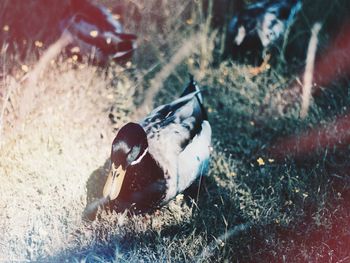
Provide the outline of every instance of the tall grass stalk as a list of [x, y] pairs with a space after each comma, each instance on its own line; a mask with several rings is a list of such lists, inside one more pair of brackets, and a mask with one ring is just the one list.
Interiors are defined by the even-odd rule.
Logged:
[[308, 112], [309, 107], [311, 98], [311, 94], [312, 84], [314, 69], [315, 58], [317, 49], [318, 39], [318, 34], [321, 29], [321, 24], [319, 23], [315, 23], [313, 27], [311, 32], [311, 36], [308, 48], [307, 56], [306, 61], [306, 66], [303, 79], [303, 85], [302, 102], [300, 116], [301, 118], [305, 118]]

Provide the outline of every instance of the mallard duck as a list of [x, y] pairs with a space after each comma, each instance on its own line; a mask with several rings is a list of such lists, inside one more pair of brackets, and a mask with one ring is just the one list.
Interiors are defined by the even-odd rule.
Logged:
[[[294, 20], [296, 15], [301, 8], [302, 5], [301, 0], [268, 0], [264, 1], [261, 1], [248, 5], [240, 12], [232, 18], [228, 27], [228, 45], [232, 45], [233, 52], [243, 49], [243, 51], [255, 51], [252, 49], [260, 49], [261, 47], [265, 50], [269, 47], [275, 44], [278, 39], [283, 35], [288, 27]], [[239, 49], [238, 47], [244, 47]]]
[[72, 35], [73, 41], [67, 49], [71, 54], [75, 53], [80, 54], [89, 54], [93, 52], [95, 61], [102, 64], [106, 63], [110, 59], [118, 60], [131, 57], [132, 54], [136, 47], [136, 36], [132, 34], [126, 34], [121, 23], [104, 7], [95, 5], [86, 0], [71, 0], [69, 5], [61, 22], [61, 29], [67, 31]]
[[203, 105], [201, 93], [196, 83], [192, 79], [179, 98], [168, 104], [160, 106], [154, 110], [142, 120], [137, 123], [130, 122], [121, 128], [112, 143], [111, 158], [111, 167], [103, 191], [104, 198], [109, 199], [110, 203], [114, 210], [121, 211], [125, 209], [130, 209], [130, 211], [141, 212], [149, 211], [166, 203], [187, 188], [198, 178], [206, 173], [210, 153], [211, 133], [211, 127], [208, 121], [206, 111]]

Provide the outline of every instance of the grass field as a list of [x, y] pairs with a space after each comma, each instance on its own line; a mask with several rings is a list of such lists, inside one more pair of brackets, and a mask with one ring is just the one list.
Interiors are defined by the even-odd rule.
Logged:
[[[300, 119], [300, 93], [286, 92], [300, 78], [305, 66], [306, 50], [312, 25], [320, 20], [323, 24], [319, 39], [319, 54], [323, 52], [331, 42], [350, 9], [347, 1], [304, 1], [304, 7], [287, 38], [285, 54], [273, 54], [270, 67], [257, 75], [251, 73], [252, 65], [245, 61], [219, 60], [221, 32], [210, 25], [210, 15], [204, 16], [199, 1], [134, 0], [142, 15], [140, 23], [126, 20], [126, 29], [138, 35], [138, 48], [132, 60], [124, 65], [111, 64], [108, 68], [100, 68], [60, 56], [46, 67], [37, 83], [21, 81], [22, 77], [33, 69], [37, 59], [33, 54], [41, 55], [52, 40], [47, 30], [33, 32], [27, 42], [44, 41], [43, 47], [27, 47], [37, 50], [20, 57], [17, 51], [2, 49], [1, 57], [0, 110], [0, 233], [0, 262], [232, 262], [350, 262], [350, 209], [348, 202], [350, 195], [349, 162], [349, 147], [328, 146], [322, 150], [313, 151], [298, 159], [290, 157], [288, 151], [280, 160], [269, 155], [269, 147], [288, 137], [335, 122], [337, 117], [347, 113], [350, 105], [349, 82], [346, 76], [321, 87], [319, 94], [312, 100], [307, 118]], [[100, 198], [107, 170], [111, 144], [118, 128], [128, 121], [134, 121], [155, 106], [175, 99], [181, 93], [190, 72], [202, 87], [213, 133], [213, 149], [209, 172], [200, 190], [192, 199], [185, 193], [152, 214], [132, 216], [99, 210], [96, 220], [91, 222], [81, 219], [86, 205]], [[1, 28], [13, 18], [6, 13], [1, 21]], [[109, 6], [116, 2], [107, 0], [101, 2]], [[13, 13], [29, 12], [20, 8]]]

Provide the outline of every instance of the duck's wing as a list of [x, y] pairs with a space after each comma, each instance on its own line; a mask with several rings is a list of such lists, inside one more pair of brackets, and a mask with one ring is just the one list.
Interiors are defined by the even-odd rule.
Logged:
[[268, 45], [279, 37], [283, 33], [285, 29], [294, 19], [296, 14], [301, 8], [301, 0], [274, 0], [270, 1], [260, 1], [249, 5], [243, 10], [232, 18], [228, 27], [228, 32], [229, 36], [238, 47], [242, 43], [247, 36], [255, 36], [259, 35], [260, 40], [264, 46]]
[[261, 2], [254, 3], [247, 6], [240, 12], [234, 16], [232, 18], [228, 26], [228, 33], [231, 40], [238, 46], [242, 44], [246, 37], [254, 36], [257, 32], [256, 31], [258, 22], [266, 9], [268, 2], [266, 1], [259, 1]]
[[78, 43], [82, 42], [86, 45], [90, 45], [98, 48], [100, 52], [113, 58], [119, 58], [124, 57], [132, 53], [136, 48], [136, 36], [133, 34], [128, 34], [123, 32], [123, 27], [120, 22], [114, 19], [107, 9], [101, 6], [95, 6], [87, 1], [77, 0], [72, 0], [72, 11], [70, 16], [62, 21], [61, 26], [63, 29], [67, 29], [73, 36]]
[[[178, 160], [178, 168], [177, 177], [172, 180], [168, 182], [169, 185], [166, 198], [170, 199], [178, 193], [182, 191], [189, 187], [198, 177], [205, 175], [208, 169], [209, 163], [210, 150], [211, 140], [211, 127], [208, 121], [204, 120], [202, 124], [200, 133], [196, 135], [183, 151], [180, 154]], [[172, 188], [170, 185], [172, 183]]]
[[284, 22], [288, 25], [293, 22], [298, 12], [301, 10], [302, 6], [302, 1], [300, 0], [284, 0], [286, 1], [274, 5], [269, 8], [268, 12], [272, 13], [276, 13], [277, 18]]
[[301, 0], [286, 0], [273, 2], [265, 9], [264, 13], [259, 22], [258, 33], [260, 39], [264, 47], [266, 47], [272, 44], [280, 38], [284, 34], [286, 30], [289, 26], [294, 20], [297, 13], [301, 8]]
[[129, 53], [136, 49], [136, 36], [132, 34], [121, 33], [117, 33], [110, 31], [101, 31], [97, 25], [89, 23], [85, 20], [85, 17], [81, 17], [77, 15], [70, 24], [68, 28], [70, 32], [75, 38], [83, 42], [92, 46], [96, 46], [99, 50], [106, 54], [113, 56], [113, 58], [117, 58]]
[[183, 138], [181, 145], [194, 137], [194, 135], [200, 132], [202, 122], [207, 119], [207, 114], [202, 102], [202, 95], [196, 83], [195, 83], [192, 78], [190, 82], [183, 92], [179, 99], [176, 100], [169, 104], [160, 106], [152, 111], [147, 117], [140, 122], [140, 124], [145, 130], [149, 137], [153, 138], [155, 136], [159, 134], [159, 132], [168, 131], [172, 134], [177, 129], [184, 128], [189, 133], [189, 137], [182, 133], [180, 133], [180, 138]]
[[87, 0], [70, 0], [70, 9], [71, 16], [78, 15], [83, 16], [87, 23], [93, 24], [99, 27], [100, 30], [105, 31], [109, 31], [119, 33], [124, 32], [123, 27], [120, 22], [113, 18], [112, 14], [108, 10], [108, 9], [100, 5], [96, 5]]
[[167, 182], [167, 192], [165, 201], [173, 197], [177, 192], [185, 190], [198, 176], [198, 171], [209, 155], [209, 147], [211, 135], [210, 125], [206, 119], [206, 115], [198, 87], [193, 83], [191, 83], [185, 90], [182, 97], [169, 104], [161, 106], [152, 111], [150, 115], [140, 122], [141, 126], [145, 129], [148, 137], [149, 152], [162, 168], [164, 172]]

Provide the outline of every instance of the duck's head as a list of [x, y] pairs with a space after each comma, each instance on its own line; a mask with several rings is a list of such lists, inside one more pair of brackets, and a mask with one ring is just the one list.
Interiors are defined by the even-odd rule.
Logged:
[[146, 154], [148, 150], [148, 145], [146, 132], [144, 130], [139, 124], [133, 123], [128, 123], [120, 129], [112, 144], [111, 157], [111, 168], [105, 185], [103, 191], [103, 196], [112, 200], [116, 199], [120, 193], [125, 176], [127, 168], [134, 165], [138, 164]]

